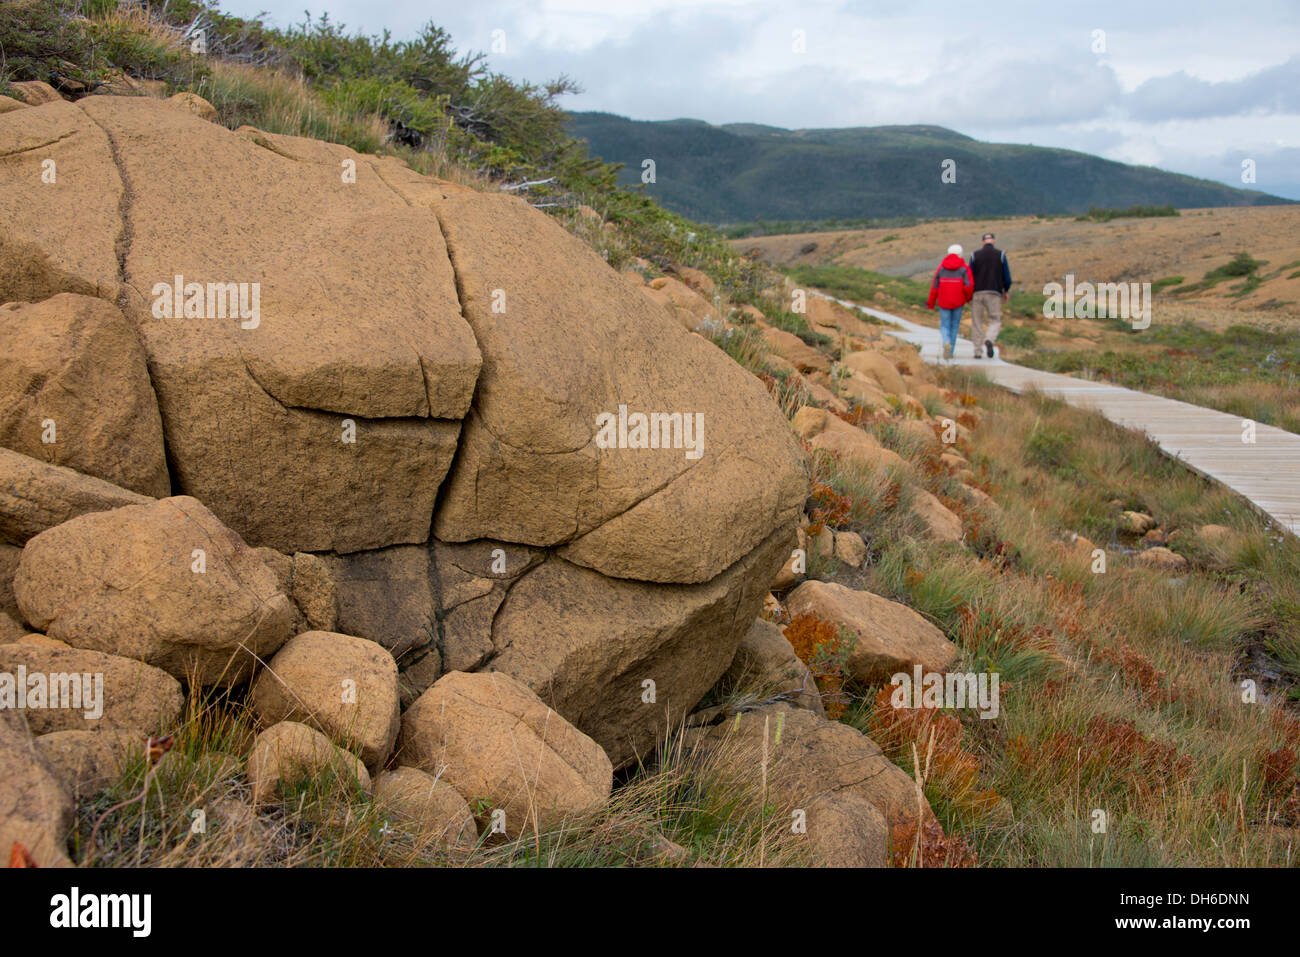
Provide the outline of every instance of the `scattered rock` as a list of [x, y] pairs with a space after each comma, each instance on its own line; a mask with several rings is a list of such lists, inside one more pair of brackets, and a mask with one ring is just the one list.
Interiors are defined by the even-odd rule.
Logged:
[[1200, 527], [1197, 534], [1202, 541], [1212, 545], [1225, 546], [1230, 544], [1239, 539], [1240, 535], [1236, 530], [1228, 526], [1213, 524], [1208, 524]]
[[850, 353], [843, 360], [843, 365], [855, 372], [871, 380], [884, 392], [888, 394], [901, 395], [906, 394], [907, 390], [901, 375], [893, 363], [883, 354], [873, 351], [863, 351]]
[[823, 449], [840, 455], [846, 460], [873, 470], [879, 470], [904, 464], [900, 456], [880, 445], [872, 436], [825, 410], [809, 406], [798, 410], [792, 421], [795, 432], [815, 450]]
[[116, 782], [129, 767], [131, 762], [142, 758], [148, 736], [110, 730], [65, 730], [43, 734], [35, 739], [35, 747], [45, 765], [70, 795], [80, 799], [93, 797]]
[[0, 537], [10, 544], [21, 545], [40, 533], [84, 514], [150, 503], [152, 499], [64, 467], [46, 463], [0, 447]]
[[283, 795], [285, 788], [307, 782], [325, 783], [332, 781], [334, 786], [345, 788], [358, 787], [367, 794], [371, 794], [372, 784], [364, 764], [353, 755], [331, 743], [327, 737], [318, 731], [298, 722], [284, 721], [270, 727], [256, 736], [246, 766], [246, 774], [251, 785], [253, 802], [260, 805], [273, 803]]
[[588, 812], [608, 799], [612, 786], [612, 764], [598, 745], [555, 713], [524, 685], [504, 674], [472, 674], [455, 672], [441, 677], [403, 716], [398, 762], [439, 776], [474, 805], [478, 800], [503, 813], [505, 834], [512, 838], [532, 829], [548, 830], [567, 816]]
[[184, 91], [170, 97], [168, 101], [188, 110], [201, 119], [214, 123], [218, 122], [219, 117], [216, 108], [208, 101], [195, 93]]
[[434, 841], [454, 846], [471, 847], [477, 843], [478, 833], [472, 812], [464, 798], [450, 785], [414, 767], [401, 767], [379, 774], [374, 783], [374, 800], [398, 818], [418, 825], [422, 834], [431, 836]]
[[798, 656], [778, 625], [760, 618], [755, 620], [742, 640], [735, 658], [723, 679], [733, 688], [752, 687], [762, 694], [790, 694], [791, 703], [815, 712], [824, 716], [824, 708], [819, 691], [808, 667]]
[[683, 266], [674, 266], [670, 269], [690, 287], [705, 296], [712, 296], [716, 291], [716, 285], [708, 274], [695, 268]]
[[388, 651], [375, 642], [353, 636], [311, 630], [288, 640], [253, 682], [251, 705], [261, 721], [268, 725], [288, 720], [304, 723], [325, 734], [338, 745], [358, 752], [368, 769], [378, 769], [391, 752], [400, 724], [397, 665]]
[[928, 672], [945, 672], [957, 658], [958, 649], [938, 628], [907, 606], [865, 591], [857, 591], [834, 582], [806, 581], [787, 597], [787, 608], [791, 616], [810, 613], [847, 629], [856, 636], [847, 664], [847, 672], [859, 683], [870, 684], [886, 681], [895, 673], [912, 671], [913, 666], [919, 664]]
[[[918, 800], [914, 783], [868, 738], [851, 727], [782, 703], [748, 709], [736, 716], [728, 715], [716, 726], [692, 731], [686, 746], [708, 752], [761, 793], [763, 768], [767, 768], [768, 799], [791, 813], [805, 813], [807, 847], [818, 865], [836, 867], [884, 867], [887, 861], [890, 827], [917, 818]], [[927, 819], [934, 815], [922, 796], [918, 811]], [[765, 761], [763, 751], [765, 724], [769, 743]]]
[[236, 534], [221, 524], [200, 502], [184, 496], [80, 516], [36, 536], [26, 545], [15, 581], [15, 596], [26, 620], [37, 629], [77, 647], [117, 654], [154, 665], [181, 679], [196, 678], [200, 684], [229, 686], [247, 680], [257, 659], [265, 660], [289, 638], [293, 608], [271, 572]]
[[1137, 559], [1141, 564], [1169, 571], [1179, 571], [1184, 570], [1190, 565], [1186, 558], [1164, 547], [1156, 546], [1145, 549], [1138, 553]]
[[836, 533], [828, 527], [822, 526], [816, 532], [807, 534], [808, 554], [814, 555], [823, 560], [829, 560], [834, 557]]
[[1121, 513], [1120, 524], [1120, 529], [1130, 534], [1141, 535], [1156, 527], [1156, 523], [1153, 517], [1145, 513], [1133, 511], [1125, 511]]
[[770, 350], [791, 363], [801, 372], [816, 371], [829, 372], [830, 362], [822, 352], [807, 344], [797, 336], [787, 331], [768, 326], [762, 329], [762, 338]]
[[867, 547], [865, 542], [859, 534], [850, 531], [838, 532], [834, 533], [834, 557], [856, 568], [860, 568], [865, 563], [867, 556]]
[[961, 519], [950, 510], [936, 497], [919, 486], [912, 489], [913, 499], [912, 511], [924, 522], [929, 535], [938, 541], [961, 542], [963, 535]]
[[7, 867], [14, 842], [21, 844], [40, 867], [61, 867], [72, 866], [66, 855], [66, 839], [73, 820], [73, 801], [56, 776], [45, 766], [19, 712], [6, 709], [0, 711], [0, 850], [0, 867]]
[[58, 92], [46, 82], [40, 81], [9, 82], [9, 89], [14, 98], [29, 106], [38, 106], [53, 102], [62, 102], [62, 98]]
[[[59, 731], [114, 729], [132, 730], [147, 735], [175, 729], [185, 704], [180, 682], [164, 671], [135, 660], [91, 650], [54, 646], [45, 642], [23, 641], [0, 645], [0, 675], [18, 675], [21, 667], [27, 679], [26, 716], [31, 733], [39, 735]], [[42, 704], [35, 704], [36, 687], [40, 689]], [[0, 678], [0, 701], [4, 700], [4, 681]]]

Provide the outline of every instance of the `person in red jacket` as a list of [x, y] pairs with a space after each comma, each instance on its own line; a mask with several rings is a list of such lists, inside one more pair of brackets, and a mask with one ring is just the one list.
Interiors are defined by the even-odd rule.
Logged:
[[973, 297], [974, 283], [973, 276], [963, 257], [963, 248], [958, 244], [953, 244], [934, 274], [926, 306], [932, 310], [938, 305], [941, 321], [940, 328], [943, 356], [946, 360], [953, 358], [959, 331], [963, 307]]

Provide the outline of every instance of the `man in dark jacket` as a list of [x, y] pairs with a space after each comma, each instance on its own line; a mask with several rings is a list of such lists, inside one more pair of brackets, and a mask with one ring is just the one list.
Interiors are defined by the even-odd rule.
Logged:
[[980, 358], [981, 345], [988, 357], [992, 358], [1001, 326], [1000, 305], [1008, 300], [1012, 281], [1006, 255], [994, 245], [995, 237], [992, 232], [984, 234], [981, 248], [970, 257], [969, 266], [974, 278], [974, 291], [972, 299], [972, 339], [975, 345], [975, 357]]

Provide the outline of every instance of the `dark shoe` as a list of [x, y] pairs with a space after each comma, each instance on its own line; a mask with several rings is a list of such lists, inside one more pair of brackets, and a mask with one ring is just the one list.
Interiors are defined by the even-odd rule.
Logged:
[[994, 350], [993, 343], [989, 340], [985, 340], [984, 344], [987, 355], [991, 359], [994, 355]]

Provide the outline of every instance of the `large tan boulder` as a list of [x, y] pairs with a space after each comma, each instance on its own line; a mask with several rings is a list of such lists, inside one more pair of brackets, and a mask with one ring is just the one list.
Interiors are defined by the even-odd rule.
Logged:
[[765, 768], [769, 802], [780, 806], [793, 825], [803, 822], [808, 851], [817, 865], [833, 867], [883, 867], [887, 863], [891, 828], [920, 816], [929, 819], [933, 814], [923, 797], [919, 805], [914, 784], [905, 772], [891, 762], [872, 741], [852, 727], [781, 702], [718, 715], [715, 723], [690, 732], [685, 746], [711, 753], [713, 759], [761, 795]]
[[150, 503], [153, 499], [64, 467], [49, 464], [8, 449], [0, 448], [0, 539], [13, 545], [22, 545], [35, 535], [84, 514]]
[[377, 643], [353, 636], [312, 630], [291, 638], [258, 675], [252, 687], [251, 704], [259, 719], [267, 725], [287, 720], [302, 722], [326, 734], [333, 742], [358, 753], [369, 769], [378, 769], [389, 755], [399, 729], [398, 670], [392, 655]]
[[910, 673], [917, 663], [928, 672], [945, 672], [957, 658], [958, 649], [939, 629], [908, 607], [869, 592], [855, 590], [834, 582], [809, 581], [802, 584], [787, 597], [786, 606], [790, 615], [813, 614], [852, 632], [855, 638], [846, 669], [855, 680], [865, 684], [887, 682], [893, 674], [900, 672]]
[[568, 816], [593, 811], [608, 798], [612, 787], [612, 765], [600, 747], [548, 707], [524, 685], [504, 674], [470, 674], [457, 672], [443, 676], [404, 714], [398, 758], [401, 763], [437, 775], [471, 803], [485, 801], [493, 811], [504, 812], [503, 831], [512, 838], [531, 830], [547, 831]]
[[152, 664], [181, 679], [196, 678], [200, 684], [234, 685], [247, 679], [257, 659], [267, 659], [289, 638], [293, 612], [288, 598], [279, 589], [274, 575], [236, 534], [224, 526], [200, 503], [189, 497], [175, 497], [147, 504], [82, 515], [35, 537], [26, 545], [14, 585], [17, 602], [27, 621], [40, 631], [77, 647], [117, 654]]
[[[494, 539], [538, 546], [562, 545], [564, 558], [613, 577], [680, 583], [707, 581], [728, 568], [799, 511], [806, 491], [790, 430], [760, 382], [707, 341], [682, 329], [592, 253], [589, 246], [528, 205], [506, 196], [448, 189], [434, 202], [460, 282], [463, 311], [473, 328], [485, 361], [451, 474], [441, 492], [433, 529], [442, 541]], [[667, 424], [669, 448], [634, 448], [630, 430], [624, 448], [602, 448], [596, 437], [612, 438], [621, 409], [631, 429], [632, 415], [681, 414], [682, 429]], [[694, 427], [703, 422], [703, 447], [686, 448], [684, 429], [688, 417]], [[504, 290], [504, 311], [493, 311], [495, 289]], [[558, 375], [556, 370], [583, 370], [580, 375]]]
[[[436, 491], [454, 455], [459, 420], [468, 410], [481, 359], [457, 300], [454, 276], [436, 220], [385, 183], [371, 158], [339, 154], [330, 163], [296, 160], [272, 138], [261, 145], [163, 101], [139, 97], [91, 97], [0, 115], [0, 153], [36, 141], [50, 146], [19, 158], [15, 175], [39, 181], [39, 161], [47, 156], [58, 163], [60, 188], [7, 191], [0, 199], [6, 241], [0, 251], [0, 299], [38, 300], [59, 291], [82, 292], [117, 301], [144, 341], [178, 489], [201, 499], [227, 524], [255, 543], [293, 550], [355, 550], [426, 539]], [[202, 316], [159, 317], [175, 297], [166, 291], [178, 277], [199, 287]], [[130, 208], [130, 241], [120, 270], [114, 240], [123, 231], [122, 208]], [[247, 316], [230, 317], [227, 297], [242, 282]], [[130, 204], [123, 202], [122, 177], [131, 183]], [[351, 159], [355, 178], [340, 163]]]
[[478, 833], [473, 814], [464, 798], [446, 782], [415, 767], [400, 767], [381, 773], [374, 781], [374, 802], [396, 818], [416, 825], [422, 835], [437, 843], [469, 848], [476, 844]]
[[[51, 732], [111, 729], [132, 730], [144, 735], [173, 731], [179, 721], [185, 701], [179, 681], [160, 669], [125, 657], [78, 648], [65, 648], [29, 642], [0, 644], [0, 675], [18, 675], [21, 668], [26, 677], [26, 713], [30, 731], [37, 735]], [[4, 695], [4, 678], [0, 676], [0, 701]], [[39, 687], [42, 703], [36, 704], [35, 693]]]
[[369, 795], [372, 790], [372, 781], [363, 763], [350, 753], [336, 746], [322, 733], [302, 723], [283, 721], [266, 729], [255, 738], [244, 770], [251, 786], [254, 804], [270, 804], [285, 795], [286, 790], [307, 784], [334, 789], [357, 789]]
[[29, 105], [19, 100], [6, 96], [0, 96], [0, 114], [6, 113], [25, 108]]
[[111, 303], [85, 296], [61, 294], [38, 304], [10, 303], [0, 307], [0, 445], [52, 464], [64, 466], [146, 495], [161, 498], [169, 493], [161, 420], [136, 330]]
[[796, 433], [815, 450], [822, 449], [837, 454], [847, 461], [872, 470], [881, 470], [905, 465], [903, 459], [892, 451], [883, 447], [873, 436], [841, 419], [827, 410], [806, 406], [798, 410], [792, 422]]
[[0, 867], [8, 867], [14, 843], [20, 844], [40, 867], [70, 866], [66, 851], [66, 838], [73, 819], [73, 803], [70, 795], [42, 760], [20, 712], [0, 709]]

